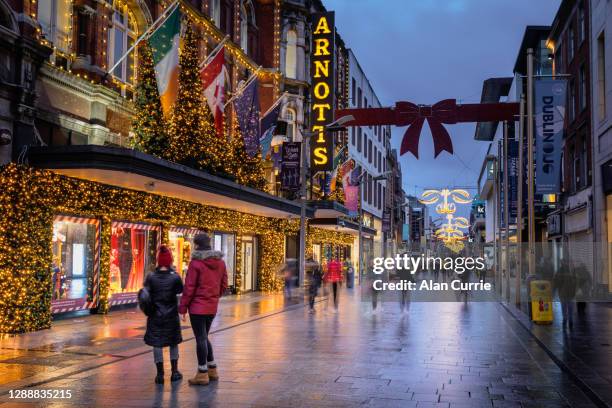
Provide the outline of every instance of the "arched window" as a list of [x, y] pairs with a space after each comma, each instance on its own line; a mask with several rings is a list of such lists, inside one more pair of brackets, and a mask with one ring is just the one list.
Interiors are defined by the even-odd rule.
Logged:
[[220, 15], [221, 13], [220, 0], [210, 0], [209, 7], [209, 15], [212, 20], [217, 27], [220, 27]]
[[70, 17], [72, 13], [72, 2], [64, 0], [47, 0], [38, 2], [38, 14], [37, 18], [40, 25], [42, 34], [45, 39], [49, 41], [59, 50], [66, 53], [70, 52], [70, 38], [71, 24]]
[[290, 141], [294, 141], [295, 139], [296, 121], [296, 111], [292, 108], [286, 108], [285, 113], [285, 120], [287, 123], [287, 131], [286, 135]]
[[288, 78], [297, 78], [297, 33], [294, 29], [287, 30], [286, 41], [285, 70], [285, 73]]
[[248, 16], [246, 7], [245, 7], [244, 2], [241, 6], [240, 15], [240, 44], [245, 53], [248, 53]]
[[[109, 65], [109, 69], [116, 64], [133, 45], [138, 36], [135, 17], [126, 4], [122, 6], [120, 2], [115, 2], [113, 7], [112, 26], [108, 31], [107, 52]], [[131, 84], [135, 83], [135, 49], [113, 70], [112, 75], [123, 82]]]

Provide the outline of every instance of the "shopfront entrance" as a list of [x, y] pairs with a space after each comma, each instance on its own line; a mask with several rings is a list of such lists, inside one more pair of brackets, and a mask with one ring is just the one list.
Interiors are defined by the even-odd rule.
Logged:
[[256, 275], [255, 271], [257, 270], [256, 265], [257, 260], [256, 251], [256, 237], [252, 236], [243, 236], [242, 239], [241, 257], [242, 261], [241, 269], [242, 273], [242, 285], [241, 290], [244, 292], [251, 291], [256, 289]]
[[100, 224], [98, 219], [66, 216], [59, 216], [54, 217], [52, 245], [52, 298], [51, 303], [52, 313], [59, 313], [95, 307], [97, 303], [99, 290], [100, 246]]

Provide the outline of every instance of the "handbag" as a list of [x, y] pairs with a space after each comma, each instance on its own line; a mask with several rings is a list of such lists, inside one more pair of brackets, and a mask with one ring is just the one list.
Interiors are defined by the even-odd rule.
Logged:
[[154, 311], [154, 309], [149, 289], [145, 286], [139, 290], [137, 295], [139, 308], [148, 317], [152, 315]]

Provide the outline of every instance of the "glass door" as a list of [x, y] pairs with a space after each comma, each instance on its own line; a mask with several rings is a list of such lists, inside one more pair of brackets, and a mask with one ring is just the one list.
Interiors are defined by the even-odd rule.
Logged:
[[255, 290], [256, 264], [256, 251], [255, 238], [251, 236], [244, 236], [242, 239], [242, 283], [241, 288], [243, 292]]

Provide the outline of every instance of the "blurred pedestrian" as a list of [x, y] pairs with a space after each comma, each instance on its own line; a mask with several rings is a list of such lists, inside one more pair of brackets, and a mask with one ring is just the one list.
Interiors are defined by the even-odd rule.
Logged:
[[354, 269], [350, 260], [351, 259], [346, 259], [344, 263], [344, 265], [346, 276], [346, 284], [347, 288], [353, 288], [354, 282]]
[[192, 327], [196, 340], [196, 351], [198, 363], [198, 369], [195, 377], [189, 380], [190, 385], [206, 385], [212, 380], [218, 380], [217, 364], [214, 359], [212, 344], [209, 339], [210, 328], [217, 312], [219, 300], [227, 288], [228, 284], [226, 265], [222, 258], [223, 252], [212, 250], [210, 238], [207, 234], [197, 234], [194, 239], [195, 249], [192, 253], [192, 258], [188, 267], [183, 295], [178, 309], [184, 321], [188, 310]]
[[[173, 259], [172, 254], [166, 246], [160, 246], [157, 256], [157, 268], [145, 278], [144, 285], [148, 298], [146, 331], [144, 337], [145, 344], [153, 347], [153, 355], [157, 370], [157, 374], [155, 378], [155, 383], [164, 384], [163, 348], [169, 347], [171, 366], [171, 381], [177, 381], [183, 378], [178, 369], [178, 360], [179, 356], [178, 345], [182, 340], [178, 309], [177, 295], [183, 291], [183, 283], [180, 277], [173, 268]], [[140, 292], [139, 299], [143, 296]]]
[[326, 281], [331, 283], [332, 287], [334, 307], [336, 311], [338, 308], [338, 291], [339, 285], [342, 280], [342, 266], [340, 262], [337, 258], [332, 258], [328, 263], [326, 277]]
[[[366, 268], [367, 278], [366, 283], [367, 281], [367, 286], [366, 290], [370, 292], [372, 309], [372, 313], [376, 313], [378, 310], [378, 290], [374, 289], [374, 281], [380, 279], [380, 275], [375, 274], [374, 271], [373, 261], [369, 260]], [[367, 293], [363, 292], [364, 288], [362, 286], [362, 293]]]
[[308, 281], [309, 297], [309, 312], [314, 314], [314, 304], [318, 291], [319, 287], [321, 286], [323, 274], [321, 268], [319, 264], [313, 257], [309, 257], [306, 261], [306, 273]]
[[281, 272], [284, 282], [284, 294], [287, 299], [292, 299], [292, 288], [297, 285], [297, 260], [293, 258], [288, 258], [281, 268]]
[[574, 303], [577, 287], [577, 280], [575, 275], [571, 269], [569, 263], [565, 258], [561, 262], [557, 272], [554, 277], [554, 286], [560, 300], [562, 309], [563, 325], [564, 327], [567, 323], [571, 329], [573, 325], [573, 315]]

